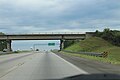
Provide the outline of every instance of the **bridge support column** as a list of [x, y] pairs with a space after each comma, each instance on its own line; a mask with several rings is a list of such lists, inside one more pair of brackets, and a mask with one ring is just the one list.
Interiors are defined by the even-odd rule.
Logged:
[[60, 51], [64, 49], [64, 41], [66, 40], [61, 39], [60, 42]]
[[12, 51], [11, 44], [12, 41], [11, 40], [7, 40], [7, 52], [11, 52]]

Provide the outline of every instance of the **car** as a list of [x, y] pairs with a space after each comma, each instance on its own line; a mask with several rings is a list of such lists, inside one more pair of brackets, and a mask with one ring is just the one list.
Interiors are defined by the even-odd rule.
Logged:
[[36, 49], [36, 51], [39, 51], [39, 49]]
[[3, 52], [7, 52], [7, 49], [3, 49]]

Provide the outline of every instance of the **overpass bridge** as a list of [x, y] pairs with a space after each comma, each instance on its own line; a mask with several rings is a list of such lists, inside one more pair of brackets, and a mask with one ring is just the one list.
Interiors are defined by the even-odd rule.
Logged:
[[67, 40], [79, 40], [84, 39], [88, 37], [88, 35], [92, 35], [91, 34], [86, 32], [85, 34], [77, 33], [52, 33], [46, 34], [48, 33], [40, 34], [41, 33], [37, 34], [10, 34], [0, 35], [0, 40], [6, 40], [7, 42], [7, 48], [8, 52], [12, 50], [11, 45], [12, 40], [60, 40], [60, 49], [61, 51], [64, 47], [64, 41]]

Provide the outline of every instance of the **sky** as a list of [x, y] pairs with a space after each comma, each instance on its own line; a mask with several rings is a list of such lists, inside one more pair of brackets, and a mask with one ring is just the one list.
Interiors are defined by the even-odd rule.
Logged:
[[9, 33], [29, 33], [48, 32], [85, 32], [99, 30], [101, 31], [102, 30], [105, 28], [109, 28], [113, 29], [120, 30], [120, 0], [0, 0], [0, 32]]
[[[59, 40], [28, 40], [30, 41], [26, 40], [28, 41], [24, 40], [20, 41], [22, 40], [18, 41], [12, 41], [12, 49], [13, 51], [20, 50], [29, 50], [38, 49], [42, 51], [46, 50], [57, 49], [59, 50], [60, 48], [60, 44], [59, 46], [60, 42]], [[48, 44], [51, 43], [55, 43], [55, 45], [49, 46]]]
[[[0, 32], [2, 32], [8, 34], [31, 33], [50, 32], [79, 32], [81, 33], [95, 31], [97, 30], [101, 31], [105, 28], [115, 29], [116, 30], [120, 30], [120, 0], [0, 0]], [[14, 50], [21, 49], [30, 49], [33, 44], [42, 44], [52, 42], [49, 40], [47, 41], [12, 41], [12, 47]], [[54, 48], [59, 49], [59, 45], [53, 46], [55, 47], [50, 47], [46, 45], [47, 46], [38, 46], [39, 48], [44, 49], [49, 49]], [[59, 42], [59, 40], [55, 41], [54, 42], [58, 44]]]

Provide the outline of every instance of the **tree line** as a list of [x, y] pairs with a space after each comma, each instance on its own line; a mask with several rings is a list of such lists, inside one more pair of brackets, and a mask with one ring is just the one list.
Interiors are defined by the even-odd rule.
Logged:
[[96, 29], [95, 35], [96, 37], [100, 37], [104, 39], [117, 46], [120, 46], [120, 31], [118, 30], [111, 30], [108, 28], [106, 28], [101, 32], [97, 30]]
[[[4, 51], [2, 50], [7, 48], [7, 44], [6, 40], [0, 40], [0, 51]], [[0, 35], [4, 35], [4, 33], [0, 32]]]
[[73, 40], [65, 40], [64, 44], [64, 48], [66, 48], [71, 45], [75, 43], [77, 41]]

